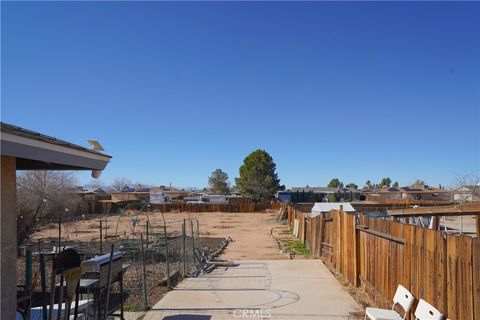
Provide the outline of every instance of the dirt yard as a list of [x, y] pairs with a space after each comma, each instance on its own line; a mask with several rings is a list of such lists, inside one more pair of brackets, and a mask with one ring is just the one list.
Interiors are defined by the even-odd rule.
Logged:
[[[269, 211], [265, 213], [228, 213], [216, 212], [196, 213], [170, 212], [164, 214], [169, 233], [180, 234], [183, 220], [189, 218], [198, 219], [200, 237], [231, 237], [232, 241], [220, 258], [226, 259], [247, 260], [270, 259], [286, 259], [286, 255], [281, 255], [270, 235], [273, 226], [275, 234], [285, 233], [286, 227], [279, 225], [276, 221], [277, 211]], [[127, 214], [102, 217], [102, 237], [124, 239], [137, 239], [140, 234], [145, 234], [147, 214], [143, 213], [139, 214], [132, 212]], [[73, 222], [62, 223], [62, 239], [65, 240], [86, 242], [91, 241], [100, 241], [100, 216], [90, 216]], [[53, 222], [38, 230], [32, 237], [33, 242], [41, 240], [58, 238], [58, 225]], [[161, 232], [160, 226], [164, 224], [159, 212], [148, 212], [149, 232]]]
[[279, 254], [278, 250], [270, 235], [273, 226], [275, 233], [287, 228], [279, 225], [276, 221], [277, 212], [268, 212], [266, 213], [205, 213], [197, 214], [197, 218], [204, 227], [200, 230], [200, 235], [215, 237], [224, 237], [228, 236], [232, 238], [232, 242], [228, 246], [220, 258], [226, 259], [239, 260], [265, 260], [286, 259], [286, 256]]
[[[213, 212], [197, 213], [169, 212], [164, 215], [169, 236], [169, 246], [178, 249], [180, 245], [183, 220], [187, 220], [187, 238], [192, 239], [192, 228], [197, 235], [197, 219], [201, 246], [209, 253], [226, 237], [230, 237], [231, 241], [219, 258], [231, 260], [269, 260], [288, 259], [287, 255], [281, 254], [271, 235], [271, 231], [277, 237], [288, 236], [287, 227], [278, 223], [276, 219], [278, 212], [273, 210], [262, 213], [231, 213]], [[119, 245], [123, 243], [130, 243], [121, 240], [131, 240], [136, 239], [137, 243], [141, 236], [145, 239], [148, 219], [148, 228], [151, 236], [156, 233], [163, 235], [163, 218], [159, 212], [141, 213], [133, 211], [124, 214], [108, 216], [91, 215], [80, 217], [76, 221], [72, 219], [61, 223], [62, 244], [75, 246], [82, 253], [93, 254], [99, 252], [100, 238], [100, 219], [102, 223], [103, 253], [109, 252], [109, 242], [117, 242], [117, 248], [126, 248]], [[164, 276], [164, 258], [159, 257], [157, 262], [150, 261], [147, 253], [146, 270], [147, 274], [148, 306], [152, 306], [163, 296], [166, 291], [164, 287], [156, 285]], [[126, 301], [127, 309], [137, 310], [142, 304], [139, 283], [139, 261], [126, 261], [132, 264], [124, 276], [125, 291], [129, 291]], [[37, 230], [30, 239], [35, 251], [40, 245], [42, 252], [50, 252], [57, 243], [58, 239], [58, 223], [51, 221]], [[18, 257], [19, 275], [18, 280], [20, 286], [24, 283], [24, 257]], [[174, 261], [172, 269], [181, 268], [181, 262]], [[38, 269], [38, 259], [34, 258], [34, 270]], [[152, 270], [155, 263], [156, 271]]]

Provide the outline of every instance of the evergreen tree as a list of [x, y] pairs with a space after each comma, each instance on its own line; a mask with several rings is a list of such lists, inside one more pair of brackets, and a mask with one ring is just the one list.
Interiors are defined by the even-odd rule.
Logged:
[[258, 149], [247, 156], [244, 160], [242, 165], [239, 170], [239, 178], [236, 178], [236, 184], [243, 195], [251, 197], [257, 201], [265, 201], [273, 198], [274, 194], [281, 189], [280, 182], [276, 172], [276, 164], [274, 163], [272, 158], [266, 151]]
[[340, 188], [338, 187], [343, 186], [343, 184], [338, 178], [334, 178], [328, 183], [327, 187], [334, 188]]
[[228, 194], [229, 192], [228, 174], [224, 172], [220, 169], [216, 169], [215, 172], [214, 170], [208, 180], [208, 183], [211, 189], [214, 194]]

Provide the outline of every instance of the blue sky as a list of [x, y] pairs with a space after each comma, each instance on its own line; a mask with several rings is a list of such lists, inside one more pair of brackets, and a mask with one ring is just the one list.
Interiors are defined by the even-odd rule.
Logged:
[[[113, 159], [100, 179], [107, 183], [118, 176], [156, 185], [171, 183], [178, 186], [206, 186], [209, 174], [216, 168], [224, 168], [233, 182], [244, 157], [257, 148], [266, 149], [275, 160], [281, 182], [287, 186], [326, 185], [332, 177], [362, 185], [367, 179], [377, 181], [386, 176], [405, 185], [419, 178], [431, 184], [451, 184], [456, 176], [480, 171], [480, 64], [479, 3], [421, 2], [336, 2], [208, 2], [200, 3], [176, 2], [82, 2], [2, 2], [1, 120], [84, 145], [87, 138], [99, 139]], [[90, 180], [87, 172], [78, 176], [83, 183]]]

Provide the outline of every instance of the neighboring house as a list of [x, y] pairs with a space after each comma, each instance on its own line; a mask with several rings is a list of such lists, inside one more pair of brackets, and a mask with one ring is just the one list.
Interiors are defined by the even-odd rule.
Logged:
[[192, 194], [194, 195], [189, 195], [184, 197], [183, 201], [185, 201], [187, 203], [202, 203], [202, 194]]
[[340, 201], [354, 201], [365, 200], [363, 197], [362, 193], [360, 190], [352, 188], [344, 188], [340, 190], [339, 190], [337, 194], [338, 194], [337, 200]]
[[115, 192], [115, 191], [110, 193], [111, 195], [111, 200], [115, 202], [130, 202], [135, 201], [133, 202], [144, 201], [149, 201], [150, 193], [151, 192], [138, 192], [134, 191], [122, 192]]
[[205, 194], [185, 196], [183, 200], [187, 203], [192, 204], [199, 203], [220, 204], [228, 204], [231, 197], [228, 195], [215, 195], [207, 194], [203, 193]]
[[229, 198], [231, 198], [227, 195], [207, 195], [201, 198], [204, 200], [208, 203], [215, 204], [225, 204], [229, 203]]
[[480, 201], [480, 185], [472, 185], [470, 186], [463, 186], [452, 191], [453, 195], [453, 200], [456, 202], [463, 202]]
[[377, 189], [369, 190], [363, 190], [366, 195], [366, 200], [376, 202], [382, 202], [390, 200], [411, 200], [409, 201], [425, 200], [436, 201], [434, 200], [442, 201], [446, 201], [451, 200], [451, 194], [450, 190], [443, 189], [430, 187], [427, 185], [423, 186], [414, 186], [400, 187], [396, 188], [394, 187]]
[[150, 188], [150, 192], [162, 192], [162, 193], [171, 197], [172, 201], [179, 200], [183, 200], [184, 197], [189, 195], [191, 192], [187, 190], [183, 189], [178, 189], [174, 187], [169, 187], [162, 186], [158, 187]]
[[345, 212], [355, 212], [355, 210], [350, 203], [342, 202], [328, 203], [322, 202], [320, 203], [315, 203], [312, 209], [311, 210], [310, 217], [315, 217], [320, 215], [331, 211], [332, 210], [338, 210], [342, 209]]
[[371, 189], [367, 189], [363, 190], [363, 191], [366, 196], [366, 201], [381, 202], [387, 200], [400, 200], [402, 199], [402, 195], [401, 188], [397, 188], [391, 187], [392, 188]]
[[285, 191], [281, 191], [277, 192], [276, 197], [279, 201], [284, 202], [292, 202], [292, 192], [289, 190]]
[[149, 195], [149, 202], [152, 204], [171, 204], [172, 202], [172, 197], [169, 195], [162, 192], [150, 192]]
[[338, 189], [340, 188], [318, 187], [310, 187], [293, 187], [289, 190], [285, 191], [279, 191], [276, 196], [278, 200], [286, 202], [299, 203], [327, 202], [334, 196], [337, 201], [356, 201], [361, 200], [362, 195], [361, 191], [351, 188], [346, 188]]
[[327, 202], [330, 195], [336, 193], [340, 190], [336, 188], [322, 187], [291, 187], [292, 195], [292, 203], [301, 202]]
[[176, 200], [182, 200], [184, 196], [188, 195], [190, 193], [185, 190], [176, 189], [172, 187], [158, 187], [148, 188], [137, 185], [136, 188], [125, 187], [121, 192], [111, 192], [111, 199], [116, 202], [123, 201], [129, 202], [132, 201], [150, 201], [150, 195], [154, 193], [154, 197], [160, 193], [166, 200], [167, 198], [167, 203], [171, 203]]
[[105, 209], [104, 205], [102, 203], [107, 200], [111, 200], [111, 195], [109, 194], [101, 188], [93, 188], [89, 189], [83, 189], [78, 191], [79, 196], [81, 197], [83, 202], [85, 206], [84, 210], [88, 213], [103, 213]]
[[241, 194], [240, 190], [236, 187], [232, 187], [231, 189], [230, 187], [230, 192], [228, 193], [232, 196], [235, 196], [240, 197], [241, 195]]

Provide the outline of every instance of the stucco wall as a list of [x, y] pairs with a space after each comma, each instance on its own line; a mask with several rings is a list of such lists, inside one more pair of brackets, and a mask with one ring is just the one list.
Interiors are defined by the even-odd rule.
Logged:
[[1, 289], [0, 304], [0, 318], [5, 319], [14, 319], [16, 308], [16, 270], [17, 266], [16, 259], [17, 255], [16, 244], [16, 214], [15, 210], [16, 196], [16, 159], [12, 157], [1, 156], [1, 181], [0, 200], [1, 204], [0, 219], [0, 245], [1, 249], [0, 262], [0, 270], [1, 274], [0, 285]]

